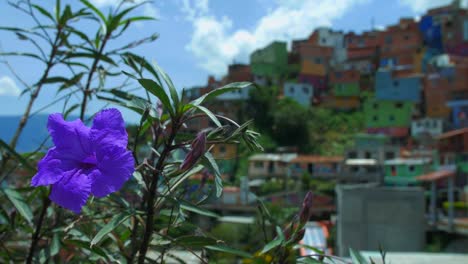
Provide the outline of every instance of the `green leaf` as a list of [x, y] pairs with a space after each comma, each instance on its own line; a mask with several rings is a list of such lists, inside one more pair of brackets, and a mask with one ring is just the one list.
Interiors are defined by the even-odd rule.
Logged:
[[350, 254], [352, 261], [353, 264], [368, 264], [368, 261], [359, 253], [361, 252], [356, 251], [351, 248], [349, 248]]
[[33, 214], [29, 206], [25, 201], [25, 200], [21, 194], [14, 190], [13, 189], [5, 188], [6, 189], [2, 189], [2, 190], [8, 198], [13, 204], [20, 214], [26, 219], [29, 224], [32, 224]]
[[148, 79], [138, 79], [139, 83], [149, 92], [156, 96], [161, 102], [166, 109], [168, 109], [169, 112], [173, 117], [174, 113], [170, 100], [165, 91], [159, 84], [152, 80]]
[[218, 165], [210, 152], [206, 152], [202, 158], [202, 161], [204, 165], [210, 168], [213, 172], [215, 176], [215, 182], [216, 196], [219, 197], [221, 196], [223, 189], [223, 185], [221, 176]]
[[221, 127], [222, 126], [217, 117], [208, 109], [207, 108], [200, 105], [196, 106], [195, 107], [203, 112], [215, 123], [217, 127]]
[[22, 56], [34, 58], [44, 62], [44, 60], [39, 56], [35, 54], [31, 53], [15, 52], [6, 52], [4, 53], [0, 53], [0, 56]]
[[210, 250], [217, 251], [234, 255], [239, 256], [245, 258], [253, 258], [253, 257], [250, 253], [236, 249], [231, 248], [226, 246], [218, 245], [211, 245], [209, 246], [205, 246], [205, 248]]
[[54, 256], [59, 253], [60, 249], [60, 237], [58, 233], [55, 233], [53, 236], [50, 246], [50, 256]]
[[36, 171], [36, 169], [30, 165], [28, 161], [22, 156], [19, 154], [7, 144], [7, 143], [0, 139], [0, 148], [2, 148], [4, 149], [10, 154], [18, 161], [27, 169], [30, 171], [35, 173]]
[[105, 25], [107, 22], [106, 18], [105, 17], [101, 11], [88, 1], [86, 0], [81, 0], [81, 2], [87, 6], [89, 8], [95, 12], [93, 13], [95, 13], [101, 18], [102, 22], [104, 22]]
[[175, 239], [174, 243], [181, 246], [190, 248], [199, 247], [203, 247], [216, 244], [216, 240], [215, 239], [203, 236], [183, 236]]
[[49, 18], [54, 22], [55, 22], [54, 18], [53, 17], [50, 13], [40, 6], [38, 5], [32, 4], [31, 6], [45, 16]]
[[139, 64], [142, 67], [152, 74], [154, 78], [156, 78], [160, 84], [160, 79], [157, 72], [154, 69], [150, 63], [143, 57], [137, 55], [130, 52], [125, 52], [122, 56], [124, 59], [124, 63], [128, 65], [133, 68], [136, 72], [140, 74], [140, 67], [138, 67], [135, 63]]
[[306, 258], [302, 258], [298, 260], [298, 263], [307, 264], [323, 264], [324, 262], [318, 260], [311, 257], [304, 257]]
[[174, 104], [174, 108], [177, 112], [178, 111], [180, 102], [178, 93], [172, 81], [168, 75], [155, 63], [154, 62], [154, 67], [159, 76], [161, 76], [164, 80], [169, 89], [172, 100]]
[[207, 216], [210, 217], [217, 218], [220, 216], [215, 213], [208, 210], [195, 205], [188, 202], [179, 200], [179, 204], [181, 209], [185, 210], [201, 215]]
[[125, 25], [127, 23], [138, 21], [145, 21], [152, 20], [156, 20], [155, 18], [146, 16], [135, 16], [137, 17], [132, 17], [128, 19], [122, 20], [119, 25]]
[[70, 79], [66, 79], [62, 85], [60, 87], [58, 91], [61, 91], [72, 86], [77, 84], [81, 80], [85, 73], [83, 72], [82, 72], [75, 75]]
[[111, 232], [126, 220], [131, 216], [127, 213], [120, 213], [112, 218], [96, 235], [91, 242], [91, 247], [92, 247], [98, 243], [99, 243], [101, 239], [109, 233]]
[[[67, 55], [67, 58], [86, 58], [95, 59], [98, 55], [98, 53], [97, 52], [91, 53], [77, 52], [75, 53], [69, 53], [71, 54]], [[108, 63], [114, 65], [112, 66], [117, 66], [117, 64], [109, 57], [104, 54], [101, 54], [98, 59]]]
[[220, 95], [228, 92], [244, 88], [253, 85], [249, 82], [234, 82], [236, 83], [231, 83], [222, 87], [216, 89], [192, 101], [189, 105], [191, 105], [195, 106], [199, 105], [205, 101], [207, 101]]
[[263, 248], [260, 254], [263, 254], [279, 246], [283, 243], [284, 239], [283, 241], [280, 237], [276, 237], [275, 239], [271, 241], [263, 247]]
[[43, 78], [42, 83], [59, 83], [66, 82], [70, 79], [63, 77], [50, 77], [48, 78], [44, 79]]

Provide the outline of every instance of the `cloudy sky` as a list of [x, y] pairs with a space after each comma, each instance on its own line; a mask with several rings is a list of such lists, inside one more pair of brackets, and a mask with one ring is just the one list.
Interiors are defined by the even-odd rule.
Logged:
[[[204, 84], [208, 75], [222, 76], [226, 71], [226, 66], [233, 62], [248, 62], [249, 55], [253, 50], [266, 45], [273, 40], [289, 40], [307, 37], [317, 26], [329, 26], [338, 30], [358, 32], [371, 29], [372, 25], [378, 29], [397, 22], [400, 17], [418, 17], [429, 8], [450, 3], [450, 0], [273, 0], [239, 0], [235, 1], [225, 0], [157, 0], [140, 8], [138, 12], [142, 15], [149, 15], [157, 17], [158, 21], [135, 24], [129, 33], [122, 38], [122, 44], [157, 31], [161, 36], [155, 43], [139, 48], [138, 52], [151, 60], [156, 60], [172, 77], [178, 88]], [[4, 64], [0, 64], [0, 115], [14, 115], [21, 114], [28, 100], [27, 96], [17, 97], [24, 88]], [[0, 26], [26, 26], [32, 24], [25, 16], [17, 12], [4, 1], [0, 1]], [[37, 81], [42, 69], [25, 59], [9, 59], [9, 62], [25, 80], [32, 83]], [[11, 51], [29, 48], [10, 33], [0, 32], [0, 51]], [[34, 109], [39, 109], [49, 103], [56, 95], [52, 88], [43, 92]], [[105, 11], [117, 4], [120, 0], [89, 0]], [[37, 1], [52, 11], [55, 1], [51, 0]], [[43, 113], [62, 111], [59, 105], [46, 108]], [[129, 120], [136, 120], [135, 116], [125, 112]], [[69, 1], [75, 7], [79, 6], [78, 1]], [[98, 110], [99, 103], [91, 106]]]

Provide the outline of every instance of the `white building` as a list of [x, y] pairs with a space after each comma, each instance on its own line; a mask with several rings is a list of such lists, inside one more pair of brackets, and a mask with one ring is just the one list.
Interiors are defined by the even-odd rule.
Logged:
[[304, 106], [310, 106], [313, 96], [313, 87], [311, 84], [299, 83], [290, 82], [286, 82], [283, 87], [283, 93], [285, 97], [287, 97], [291, 98], [297, 102]]
[[443, 130], [443, 123], [442, 119], [432, 118], [425, 118], [417, 120], [413, 120], [411, 126], [411, 136], [416, 137], [424, 135], [429, 135], [433, 137], [442, 134]]

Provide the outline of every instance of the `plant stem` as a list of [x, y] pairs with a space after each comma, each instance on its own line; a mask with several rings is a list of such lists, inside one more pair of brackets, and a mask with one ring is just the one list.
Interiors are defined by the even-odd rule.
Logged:
[[164, 144], [164, 148], [159, 158], [154, 170], [149, 189], [149, 193], [147, 197], [146, 206], [146, 211], [147, 215], [145, 223], [145, 229], [143, 239], [139, 251], [138, 264], [144, 264], [145, 258], [149, 244], [152, 235], [154, 224], [154, 202], [156, 197], [157, 189], [159, 178], [164, 167], [164, 163], [171, 150], [171, 146], [174, 139], [179, 126], [179, 120], [174, 120], [173, 125], [170, 135], [168, 139]]
[[38, 242], [40, 238], [40, 233], [44, 218], [48, 208], [49, 207], [51, 202], [49, 198], [45, 197], [43, 201], [43, 207], [38, 220], [35, 231], [32, 237], [31, 243], [28, 255], [26, 262], [28, 264], [32, 263], [33, 256]]
[[[58, 27], [56, 37], [53, 44], [51, 49], [51, 53], [44, 72], [39, 81], [37, 87], [31, 94], [30, 99], [28, 104], [17, 128], [9, 145], [13, 149], [15, 149], [18, 142], [20, 136], [23, 130], [26, 125], [30, 115], [32, 107], [40, 92], [44, 84], [44, 82], [48, 77], [50, 71], [54, 65], [54, 60], [58, 50], [60, 38], [59, 37], [63, 28]], [[0, 171], [3, 171], [10, 157], [7, 155], [3, 155], [1, 167]]]
[[83, 91], [83, 99], [81, 104], [80, 119], [84, 121], [85, 110], [86, 112], [87, 100], [90, 93], [90, 87], [94, 73], [96, 72], [96, 69], [101, 57], [107, 42], [110, 37], [110, 33], [108, 33], [104, 38], [104, 39], [100, 48], [94, 59], [93, 63], [88, 76], [85, 88]]

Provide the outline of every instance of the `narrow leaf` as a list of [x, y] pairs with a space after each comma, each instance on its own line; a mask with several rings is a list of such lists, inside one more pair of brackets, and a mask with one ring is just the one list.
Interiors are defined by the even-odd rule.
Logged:
[[102, 238], [111, 232], [126, 220], [130, 217], [130, 215], [126, 213], [122, 213], [113, 217], [96, 235], [91, 242], [91, 247], [96, 244], [100, 242]]
[[18, 161], [27, 169], [32, 172], [36, 172], [36, 169], [30, 165], [28, 161], [22, 156], [19, 154], [7, 144], [7, 143], [0, 139], [0, 148], [2, 148], [4, 149], [10, 154]]
[[174, 112], [168, 96], [163, 88], [158, 84], [154, 81], [149, 79], [138, 79], [139, 83], [149, 92], [156, 96], [161, 102], [166, 109], [168, 109], [169, 113], [173, 116]]
[[215, 213], [208, 210], [192, 204], [188, 202], [183, 201], [179, 201], [180, 207], [184, 210], [186, 210], [197, 214], [215, 218], [217, 218], [220, 216]]
[[267, 244], [265, 245], [260, 254], [263, 254], [281, 245], [283, 241], [280, 237], [276, 237], [275, 239], [271, 241]]
[[206, 152], [202, 158], [202, 162], [203, 162], [205, 166], [210, 167], [213, 172], [215, 176], [215, 182], [216, 196], [219, 197], [221, 196], [223, 189], [223, 185], [221, 176], [218, 165], [215, 160], [211, 153], [207, 152]]
[[253, 85], [249, 82], [234, 82], [236, 83], [231, 83], [222, 87], [216, 89], [190, 102], [190, 105], [195, 105], [193, 106], [199, 105], [205, 101], [209, 100], [218, 96], [225, 93], [236, 90], [244, 88]]
[[8, 198], [13, 204], [20, 214], [26, 219], [29, 224], [32, 224], [33, 214], [29, 206], [25, 201], [25, 200], [21, 194], [13, 189], [5, 188], [6, 189], [2, 189], [5, 194]]
[[234, 255], [239, 256], [245, 258], [253, 258], [253, 257], [250, 253], [236, 249], [220, 245], [211, 245], [209, 246], [205, 246], [205, 248], [210, 250], [217, 251]]

